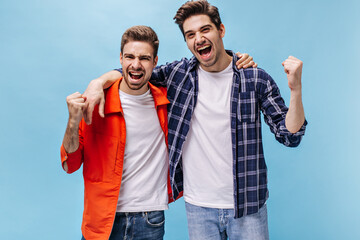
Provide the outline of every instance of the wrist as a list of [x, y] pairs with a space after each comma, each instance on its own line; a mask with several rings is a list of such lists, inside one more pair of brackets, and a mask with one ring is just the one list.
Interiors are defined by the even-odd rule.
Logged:
[[300, 84], [299, 86], [291, 88], [290, 87], [290, 91], [291, 95], [301, 95], [302, 91], [302, 87]]
[[68, 124], [68, 128], [71, 130], [76, 130], [76, 131], [78, 130], [81, 119], [80, 120], [75, 118], [73, 118], [70, 116], [69, 115]]

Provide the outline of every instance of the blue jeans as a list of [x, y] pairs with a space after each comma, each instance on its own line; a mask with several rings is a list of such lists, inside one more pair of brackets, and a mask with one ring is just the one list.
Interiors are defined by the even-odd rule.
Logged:
[[260, 212], [235, 219], [234, 216], [234, 209], [229, 209], [207, 208], [193, 205], [185, 202], [188, 224], [188, 228], [190, 240], [224, 240], [228, 239], [233, 240], [269, 240], [267, 213], [267, 209], [265, 204], [259, 211]]
[[[151, 212], [122, 213], [117, 212], [115, 218], [112, 231], [109, 240], [162, 240], [165, 232], [164, 227], [165, 220], [164, 211], [153, 211]], [[83, 236], [81, 240], [86, 240]]]

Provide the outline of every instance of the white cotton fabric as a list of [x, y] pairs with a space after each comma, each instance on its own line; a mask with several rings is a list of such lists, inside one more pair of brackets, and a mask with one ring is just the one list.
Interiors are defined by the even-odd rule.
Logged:
[[144, 95], [130, 95], [120, 91], [120, 98], [126, 124], [126, 139], [123, 172], [117, 208], [117, 212], [138, 212], [164, 210], [168, 208], [167, 180], [168, 172], [168, 156], [167, 147], [165, 141], [165, 136], [161, 128], [155, 107], [153, 98], [149, 89]]
[[190, 125], [190, 129], [184, 145], [183, 153], [184, 193], [184, 200], [191, 204], [204, 207], [217, 208], [234, 208], [233, 191], [233, 163], [231, 137], [230, 104], [231, 89], [233, 76], [232, 62], [226, 69], [220, 72], [207, 72], [200, 67], [198, 70], [199, 81], [198, 79], [199, 91], [197, 101]]

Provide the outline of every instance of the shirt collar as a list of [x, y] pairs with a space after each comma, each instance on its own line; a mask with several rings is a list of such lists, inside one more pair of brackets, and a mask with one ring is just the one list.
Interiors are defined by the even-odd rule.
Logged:
[[189, 67], [190, 71], [194, 70], [194, 68], [196, 69], [199, 63], [199, 62], [195, 56], [194, 56], [190, 59], [189, 63]]
[[227, 54], [230, 54], [228, 55], [232, 56], [232, 67], [234, 72], [238, 72], [239, 70], [236, 65], [236, 63], [239, 59], [239, 57], [237, 57], [237, 56], [234, 52], [230, 50], [226, 50]]

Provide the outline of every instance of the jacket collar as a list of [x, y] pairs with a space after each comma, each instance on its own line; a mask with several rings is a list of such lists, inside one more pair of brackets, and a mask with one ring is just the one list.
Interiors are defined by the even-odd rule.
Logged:
[[[116, 113], [114, 112], [119, 112], [123, 113], [123, 111], [120, 100], [119, 91], [120, 82], [121, 82], [123, 78], [117, 80], [111, 87], [106, 90], [105, 95], [105, 108], [104, 110], [105, 114]], [[166, 97], [166, 90], [163, 91], [159, 88], [149, 83], [149, 87], [155, 103], [155, 107], [156, 107], [170, 103], [168, 99]]]
[[155, 105], [155, 107], [157, 107], [161, 105], [165, 105], [170, 103], [166, 96], [167, 92], [165, 87], [162, 88], [163, 90], [155, 86], [149, 82], [149, 84], [150, 90], [154, 99]]
[[122, 79], [122, 78], [118, 80], [112, 85], [112, 86], [105, 91], [105, 108], [104, 110], [105, 114], [113, 113], [115, 112], [119, 112], [123, 113], [123, 112], [120, 101], [119, 90], [119, 86]]

